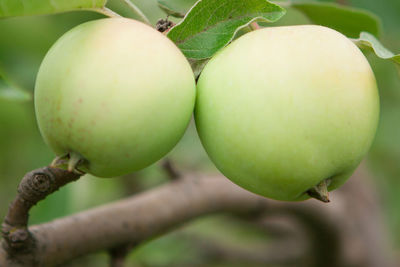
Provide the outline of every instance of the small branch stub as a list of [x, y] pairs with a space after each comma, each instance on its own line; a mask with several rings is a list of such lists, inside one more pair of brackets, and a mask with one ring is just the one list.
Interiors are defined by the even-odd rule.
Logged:
[[109, 250], [110, 259], [110, 263], [109, 266], [112, 267], [122, 267], [126, 266], [126, 259], [130, 251], [133, 249], [134, 245], [132, 244], [128, 244], [124, 245], [118, 246]]
[[173, 163], [170, 159], [166, 158], [162, 163], [162, 167], [168, 176], [171, 180], [175, 180], [181, 177], [181, 175], [179, 172], [175, 167]]

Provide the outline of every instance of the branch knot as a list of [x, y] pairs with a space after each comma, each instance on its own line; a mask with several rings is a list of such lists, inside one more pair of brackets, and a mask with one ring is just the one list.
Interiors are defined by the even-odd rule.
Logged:
[[18, 188], [18, 192], [24, 200], [29, 202], [33, 204], [43, 199], [43, 196], [47, 195], [54, 191], [55, 182], [55, 178], [53, 174], [45, 168], [43, 168], [38, 170], [30, 172], [25, 175]]

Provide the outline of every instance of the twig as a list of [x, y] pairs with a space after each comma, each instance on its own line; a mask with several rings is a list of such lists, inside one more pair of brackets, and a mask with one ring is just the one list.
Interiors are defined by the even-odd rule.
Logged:
[[18, 188], [18, 193], [15, 199], [10, 205], [8, 212], [2, 225], [2, 233], [4, 240], [3, 245], [10, 255], [24, 250], [25, 252], [33, 250], [35, 241], [33, 237], [27, 228], [30, 209], [40, 201], [44, 199], [50, 194], [54, 192], [67, 183], [77, 180], [81, 175], [74, 172], [70, 172], [62, 169], [50, 167], [46, 167], [32, 171], [26, 174], [22, 180]]
[[181, 175], [175, 167], [170, 159], [166, 158], [162, 163], [162, 167], [167, 174], [168, 176], [171, 180], [175, 180], [182, 176]]

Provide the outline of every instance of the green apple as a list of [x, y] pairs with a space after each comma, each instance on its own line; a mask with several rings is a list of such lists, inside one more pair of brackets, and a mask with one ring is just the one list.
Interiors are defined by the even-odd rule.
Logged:
[[249, 33], [239, 38], [214, 56], [206, 66], [199, 79], [195, 113], [196, 124], [202, 143], [210, 157], [220, 171], [235, 183], [250, 191], [273, 199], [293, 201], [306, 199], [311, 195], [328, 202], [327, 196], [320, 192], [325, 189], [332, 190], [340, 186], [349, 178], [368, 150], [374, 138], [379, 118], [379, 99], [376, 82], [374, 75], [365, 57], [351, 41], [341, 34], [329, 28], [311, 25], [266, 28]]
[[113, 18], [88, 22], [80, 25], [68, 32], [57, 41], [45, 57], [38, 73], [35, 91], [35, 107], [39, 128], [47, 144], [60, 156], [66, 155], [73, 162], [81, 161], [79, 169], [100, 177], [109, 177], [121, 175], [143, 168], [155, 162], [172, 149], [181, 138], [190, 120], [195, 100], [195, 82], [193, 73], [189, 64], [184, 56], [172, 41], [151, 27], [131, 19]]

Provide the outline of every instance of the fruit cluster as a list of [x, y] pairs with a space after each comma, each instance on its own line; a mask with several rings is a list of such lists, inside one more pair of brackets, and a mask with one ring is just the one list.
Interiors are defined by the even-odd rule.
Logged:
[[187, 60], [174, 43], [151, 27], [130, 19], [114, 18], [88, 22], [78, 26], [67, 33], [50, 49], [40, 68], [35, 89], [35, 107], [40, 130], [46, 142], [57, 155], [70, 161], [70, 167], [101, 177], [113, 177], [141, 169], [157, 161], [170, 151], [182, 137], [194, 110], [196, 126], [202, 143], [211, 159], [223, 174], [237, 184], [250, 191], [273, 199], [295, 201], [313, 196], [327, 202], [325, 190], [333, 190], [345, 182], [366, 154], [372, 142], [377, 126], [379, 114], [379, 100], [375, 78], [367, 60], [356, 46], [343, 35], [329, 28], [312, 25], [264, 28], [244, 35], [217, 53], [206, 65], [196, 85], [193, 73]]

